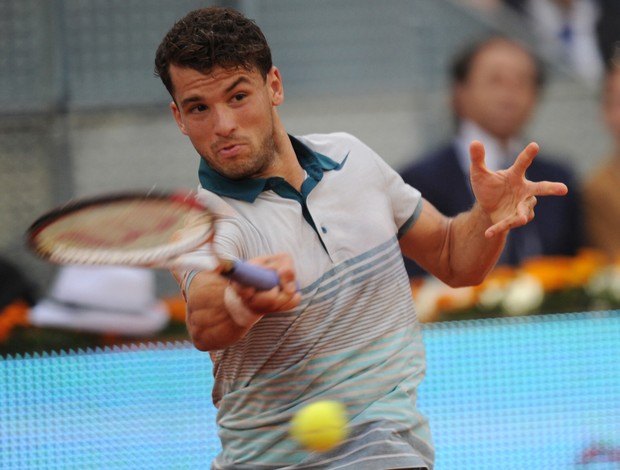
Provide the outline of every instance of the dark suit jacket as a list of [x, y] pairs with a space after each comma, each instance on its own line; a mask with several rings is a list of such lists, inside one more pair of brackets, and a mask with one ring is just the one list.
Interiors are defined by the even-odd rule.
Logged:
[[[509, 234], [507, 244], [499, 264], [517, 265], [530, 256], [541, 255], [575, 255], [582, 242], [581, 204], [578, 192], [579, 188], [573, 172], [567, 167], [548, 159], [542, 154], [535, 158], [525, 176], [532, 181], [540, 181], [544, 180], [562, 182], [568, 186], [569, 194], [563, 197], [550, 196], [537, 198], [538, 202], [535, 208], [535, 218], [528, 225], [512, 230]], [[454, 145], [450, 144], [431, 152], [402, 170], [401, 175], [406, 182], [420, 191], [423, 197], [433, 204], [440, 212], [448, 216], [453, 216], [470, 209], [474, 202], [474, 198], [468, 178], [461, 169]], [[410, 276], [424, 275], [424, 271], [412, 261], [406, 259], [405, 263]], [[523, 237], [537, 238], [541, 252], [532, 251], [527, 249], [528, 243], [522, 244]]]

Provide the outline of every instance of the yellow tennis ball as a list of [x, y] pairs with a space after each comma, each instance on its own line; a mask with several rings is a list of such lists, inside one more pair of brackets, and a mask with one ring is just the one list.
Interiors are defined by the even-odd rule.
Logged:
[[346, 438], [348, 432], [346, 407], [342, 404], [335, 401], [325, 400], [312, 403], [304, 407], [296, 413], [291, 422], [290, 435], [304, 447], [309, 450], [321, 452], [327, 451], [333, 448]]

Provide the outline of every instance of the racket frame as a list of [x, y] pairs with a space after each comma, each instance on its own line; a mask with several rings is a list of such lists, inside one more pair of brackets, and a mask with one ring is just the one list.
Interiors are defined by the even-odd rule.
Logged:
[[[29, 249], [43, 259], [58, 264], [123, 265], [129, 265], [149, 267], [156, 266], [166, 266], [176, 258], [201, 245], [210, 241], [214, 235], [214, 216], [189, 193], [119, 192], [73, 200], [44, 214], [32, 223], [26, 232], [27, 244]], [[153, 247], [143, 249], [119, 250], [103, 248], [91, 249], [62, 246], [41, 242], [38, 237], [49, 227], [64, 217], [70, 216], [80, 211], [124, 201], [141, 201], [153, 200], [172, 201], [188, 206], [188, 214], [193, 209], [203, 212], [200, 217], [204, 217], [205, 224], [189, 230], [185, 233], [183, 238]]]
[[[215, 217], [207, 208], [196, 200], [194, 194], [187, 192], [157, 193], [152, 192], [126, 192], [112, 193], [73, 200], [44, 214], [32, 223], [26, 233], [28, 248], [41, 258], [57, 264], [126, 265], [153, 268], [177, 268], [201, 270], [219, 270], [220, 274], [247, 285], [253, 286], [259, 290], [269, 290], [279, 284], [279, 275], [274, 271], [237, 260], [222, 259], [214, 253], [208, 257], [192, 257], [191, 251], [212, 241], [214, 237]], [[184, 229], [183, 237], [147, 249], [118, 250], [103, 248], [90, 249], [61, 246], [52, 243], [41, 243], [38, 238], [45, 229], [65, 217], [90, 208], [118, 202], [140, 200], [158, 200], [173, 201], [187, 206], [189, 215], [192, 209], [198, 211], [204, 223]]]

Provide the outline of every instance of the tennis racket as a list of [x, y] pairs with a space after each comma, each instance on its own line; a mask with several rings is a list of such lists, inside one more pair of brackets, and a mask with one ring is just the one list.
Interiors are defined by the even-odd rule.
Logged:
[[[239, 261], [221, 258], [213, 251], [211, 243], [214, 237], [215, 216], [190, 193], [147, 193], [125, 192], [74, 200], [39, 217], [27, 230], [27, 245], [38, 256], [48, 261], [59, 264], [122, 265], [169, 269], [216, 270], [234, 280], [261, 290], [268, 290], [280, 284], [277, 272]], [[200, 246], [200, 254], [190, 253]], [[182, 227], [183, 237], [175, 236]], [[193, 220], [192, 225], [186, 226], [187, 220]]]

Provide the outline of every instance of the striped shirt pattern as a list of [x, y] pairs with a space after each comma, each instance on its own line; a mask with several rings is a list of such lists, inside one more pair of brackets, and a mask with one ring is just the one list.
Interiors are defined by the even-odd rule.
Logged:
[[[326, 166], [310, 191], [297, 200], [281, 196], [282, 191], [265, 189], [253, 201], [224, 196], [202, 189], [199, 196], [219, 217], [216, 243], [222, 253], [243, 259], [285, 250], [293, 256], [302, 291], [302, 303], [292, 311], [265, 315], [241, 341], [224, 350], [211, 352], [215, 379], [212, 398], [218, 409], [217, 422], [223, 450], [213, 463], [212, 469], [379, 469], [417, 467], [432, 468], [433, 450], [427, 420], [416, 409], [416, 391], [425, 371], [424, 348], [397, 237], [416, 220], [422, 207], [419, 192], [404, 184], [398, 175], [363, 143], [346, 133], [297, 137], [296, 148], [324, 159], [326, 155], [338, 165]], [[311, 402], [326, 399], [339, 401], [347, 406], [350, 434], [342, 444], [327, 453], [309, 453], [288, 436], [290, 421], [296, 411]]]

